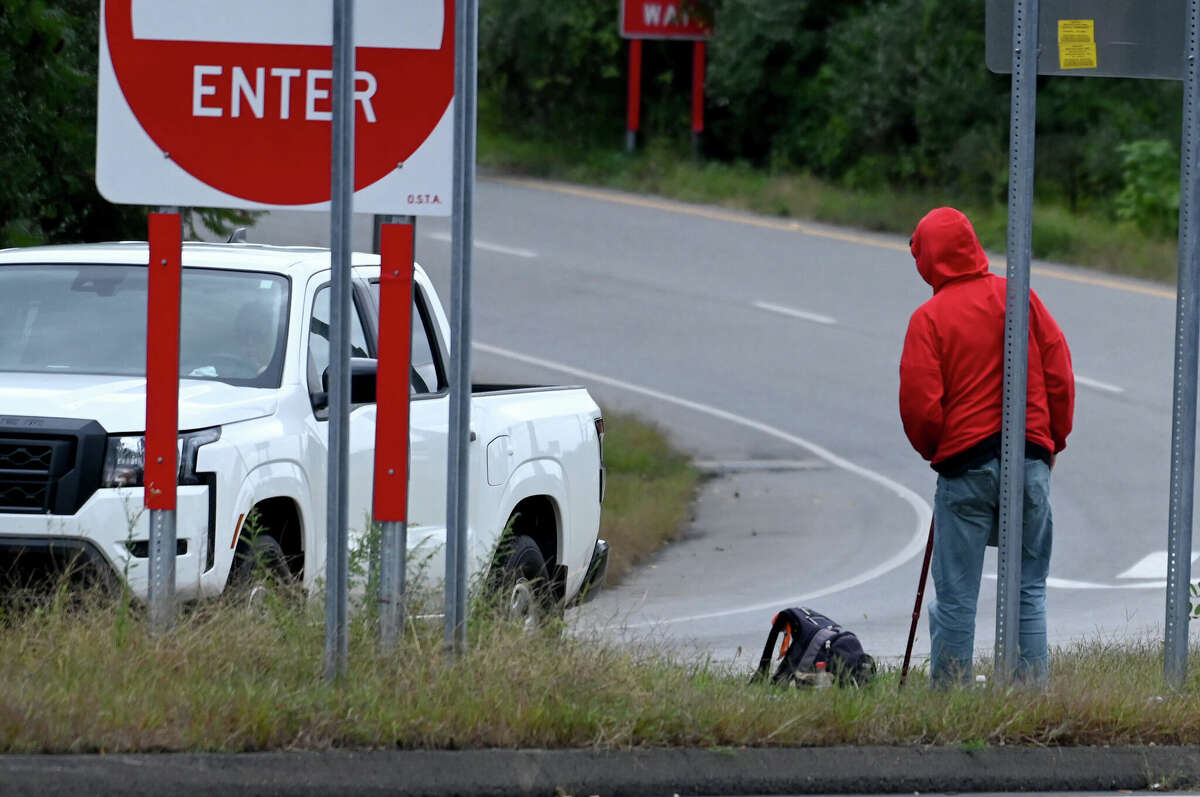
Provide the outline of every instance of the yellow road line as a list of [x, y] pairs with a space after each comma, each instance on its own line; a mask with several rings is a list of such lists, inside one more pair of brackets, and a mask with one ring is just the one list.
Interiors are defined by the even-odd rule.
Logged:
[[[1109, 278], [1074, 272], [1063, 268], [1042, 266], [1031, 269], [1034, 274], [1050, 278], [1102, 287], [1120, 291], [1145, 295], [1174, 300], [1177, 294], [1174, 290], [1129, 282], [1113, 278]], [[998, 257], [999, 263], [1006, 263], [1003, 257]]]
[[[573, 185], [524, 178], [490, 177], [491, 181], [635, 207], [639, 207], [768, 229], [800, 233], [806, 235], [906, 253], [910, 250], [906, 244], [882, 240], [864, 235], [821, 228], [792, 220], [777, 220], [752, 216], [712, 207], [687, 204], [677, 201], [620, 194]], [[1038, 276], [1162, 298], [1175, 299], [1175, 290], [1133, 283], [1117, 279], [1078, 273], [1061, 268], [1040, 266], [1032, 268], [1032, 273]], [[1007, 261], [1003, 256], [991, 257], [993, 268], [1003, 270]]]
[[802, 226], [794, 220], [777, 221], [766, 218], [758, 218], [710, 207], [691, 205], [675, 201], [636, 196], [625, 196], [577, 186], [519, 178], [489, 178], [493, 181], [540, 190], [546, 190], [569, 195], [621, 204], [701, 217], [716, 220], [784, 231], [800, 231]]

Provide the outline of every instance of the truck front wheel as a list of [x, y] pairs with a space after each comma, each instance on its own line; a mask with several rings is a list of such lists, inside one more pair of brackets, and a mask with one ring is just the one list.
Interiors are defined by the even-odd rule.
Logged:
[[248, 539], [244, 538], [239, 545], [228, 582], [230, 590], [239, 593], [249, 593], [249, 599], [252, 604], [259, 599], [264, 588], [284, 588], [292, 583], [292, 578], [285, 555], [278, 541], [268, 534], [260, 533]]

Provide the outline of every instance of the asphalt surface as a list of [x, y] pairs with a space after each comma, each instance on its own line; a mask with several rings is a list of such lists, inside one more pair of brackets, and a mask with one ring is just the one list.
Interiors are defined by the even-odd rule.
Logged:
[[853, 747], [849, 748], [714, 750], [644, 750], [625, 752], [557, 751], [450, 751], [283, 753], [215, 755], [0, 756], [0, 795], [111, 795], [123, 797], [236, 793], [242, 797], [267, 796], [404, 794], [419, 797], [530, 795], [602, 795], [608, 797], [738, 794], [871, 794], [898, 793], [1186, 789], [1200, 783], [1200, 752], [1193, 748], [992, 748], [980, 751], [938, 748]]
[[[903, 655], [935, 478], [903, 437], [896, 406], [898, 357], [909, 314], [929, 295], [900, 236], [878, 235], [571, 186], [482, 178], [476, 193], [473, 370], [479, 379], [583, 384], [610, 410], [632, 411], [659, 423], [679, 446], [722, 475], [705, 487], [686, 540], [669, 547], [634, 577], [575, 614], [576, 626], [623, 638], [664, 640], [746, 668], [755, 661], [774, 611], [798, 603], [814, 606], [859, 633], [867, 650], [885, 661]], [[1056, 537], [1048, 602], [1051, 644], [1160, 638], [1164, 612], [1174, 293], [1160, 286], [1037, 262], [1032, 283], [1066, 332], [1079, 379], [1075, 430], [1052, 478]], [[251, 241], [328, 245], [327, 216], [273, 213], [251, 231]], [[416, 253], [449, 304], [449, 221], [420, 219]], [[984, 580], [976, 641], [979, 654], [990, 653], [994, 630], [995, 580]], [[355, 247], [370, 248], [370, 218], [356, 217]], [[919, 662], [928, 650], [923, 616], [915, 652]], [[984, 568], [994, 575], [994, 554]]]

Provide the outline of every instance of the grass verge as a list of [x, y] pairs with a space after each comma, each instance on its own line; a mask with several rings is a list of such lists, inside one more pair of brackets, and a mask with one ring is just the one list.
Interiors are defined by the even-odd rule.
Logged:
[[[944, 204], [959, 207], [972, 218], [983, 245], [991, 251], [1004, 252], [1006, 245], [1007, 206], [964, 201], [961, 196], [938, 190], [913, 191], [890, 189], [853, 190], [823, 182], [807, 174], [776, 173], [742, 164], [697, 161], [666, 142], [652, 141], [639, 153], [574, 148], [563, 142], [524, 139], [481, 126], [479, 140], [479, 163], [486, 169], [598, 185], [635, 192], [655, 194], [686, 201], [718, 205], [770, 215], [814, 220], [868, 230], [909, 234], [927, 210]], [[1149, 238], [1132, 225], [1117, 223], [1103, 214], [1076, 212], [1054, 202], [1036, 202], [1034, 211], [1033, 256], [1156, 281], [1174, 281], [1177, 269], [1177, 241]]]
[[900, 691], [893, 670], [862, 690], [789, 690], [746, 683], [745, 674], [704, 662], [674, 662], [666, 652], [547, 633], [531, 635], [498, 622], [474, 621], [469, 656], [449, 664], [441, 652], [441, 627], [411, 627], [395, 655], [378, 654], [370, 625], [360, 619], [352, 627], [350, 669], [343, 681], [329, 685], [319, 678], [324, 629], [320, 609], [269, 601], [257, 610], [210, 604], [193, 611], [172, 634], [154, 639], [137, 627], [122, 635], [114, 607], [39, 612], [5, 622], [0, 633], [0, 752], [240, 751], [349, 748], [625, 748], [655, 746], [961, 745], [973, 750], [990, 745], [1194, 744], [1200, 742], [1200, 697], [1196, 674], [1181, 693], [1162, 694], [1159, 645], [1114, 648], [1098, 645], [1054, 652], [1052, 688], [1046, 694], [988, 688], [945, 693], [931, 691], [920, 672]]
[[701, 477], [685, 456], [672, 448], [660, 429], [632, 416], [605, 412], [606, 430], [605, 456], [607, 469], [607, 492], [602, 514], [600, 536], [609, 542], [611, 547], [608, 583], [614, 584], [620, 581], [630, 570], [679, 534]]
[[[320, 679], [325, 630], [320, 600], [301, 603], [273, 595], [252, 609], [231, 599], [193, 606], [170, 635], [148, 636], [137, 608], [87, 595], [80, 602], [60, 595], [36, 607], [0, 614], [0, 753], [61, 752], [249, 751], [346, 748], [375, 749], [719, 747], [849, 745], [957, 745], [973, 751], [991, 745], [1200, 744], [1200, 672], [1180, 692], [1163, 693], [1161, 645], [1091, 645], [1053, 652], [1051, 689], [1045, 693], [987, 688], [946, 693], [932, 691], [920, 670], [901, 691], [893, 669], [862, 690], [791, 690], [747, 683], [748, 660], [728, 665], [680, 657], [650, 643], [621, 644], [592, 634], [566, 634], [556, 626], [531, 635], [474, 605], [469, 655], [451, 664], [443, 655], [441, 622], [411, 622], [394, 654], [379, 653], [370, 610], [352, 615], [349, 672], [335, 685]], [[626, 416], [608, 414], [607, 454], [610, 478], [605, 534], [627, 552], [627, 564], [648, 553], [679, 528], [697, 476], [655, 429]]]

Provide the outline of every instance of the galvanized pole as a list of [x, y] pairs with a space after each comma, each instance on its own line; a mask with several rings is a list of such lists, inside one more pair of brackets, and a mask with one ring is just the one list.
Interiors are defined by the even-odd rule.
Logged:
[[994, 676], [998, 683], [1008, 683], [1016, 672], [1018, 651], [1026, 420], [1033, 185], [1034, 181], [1034, 138], [1036, 107], [1036, 81], [1038, 65], [1038, 0], [1017, 0], [1014, 4], [1010, 129], [1010, 165], [1007, 244], [1007, 283], [1005, 329], [1003, 406], [999, 508], [999, 541]]
[[406, 623], [406, 575], [407, 521], [384, 521], [382, 527], [380, 577], [380, 647], [385, 653], [394, 649]]
[[350, 398], [350, 368], [351, 264], [350, 245], [353, 197], [354, 147], [354, 124], [352, 96], [355, 61], [352, 0], [333, 0], [333, 52], [331, 173], [331, 329], [329, 380], [326, 566], [326, 627], [324, 676], [331, 681], [345, 672], [348, 661], [347, 621], [348, 617], [348, 441]]
[[1200, 115], [1200, 0], [1189, 0], [1187, 26], [1187, 55], [1185, 76], [1181, 163], [1181, 189], [1179, 219], [1178, 274], [1168, 542], [1168, 561], [1164, 658], [1164, 676], [1167, 686], [1181, 688], [1187, 675], [1187, 657], [1194, 492], [1198, 359], [1198, 338], [1200, 334], [1200, 255], [1195, 215], [1200, 209], [1200, 138], [1196, 132]]
[[477, 14], [477, 0], [456, 0], [454, 134], [451, 308], [451, 350], [445, 582], [445, 644], [450, 658], [466, 652], [467, 639], [467, 594], [466, 571], [468, 511], [468, 476], [470, 435], [470, 374], [471, 328], [470, 308], [473, 204], [475, 172]]
[[[381, 535], [379, 577], [379, 599], [380, 647], [385, 652], [393, 651], [406, 623], [407, 509], [405, 505], [402, 520], [386, 520], [381, 523]], [[404, 337], [409, 341], [409, 349], [400, 366], [406, 374], [411, 367], [411, 332], [412, 316], [402, 313], [394, 313], [395, 308], [390, 308], [389, 318], [407, 318], [409, 326]], [[382, 223], [396, 223], [410, 225], [415, 240], [415, 216], [376, 216], [378, 229]], [[408, 271], [406, 307], [397, 309], [413, 310], [411, 249], [405, 256]], [[410, 481], [409, 450], [405, 440], [403, 461], [404, 499], [401, 503], [406, 503], [408, 481]], [[377, 234], [377, 252], [381, 249], [381, 235]], [[407, 434], [409, 425], [408, 416], [406, 411], [404, 425]], [[402, 398], [410, 402], [407, 390]], [[381, 481], [377, 475], [376, 484], [378, 489]], [[381, 306], [384, 287], [381, 283]], [[380, 458], [381, 454], [377, 446], [376, 457]], [[389, 334], [389, 340], [397, 339]]]
[[[149, 529], [148, 620], [150, 631], [161, 634], [173, 628], [176, 617], [175, 587], [176, 583], [177, 523], [173, 483], [166, 488], [172, 493], [168, 498], [171, 508], [150, 508], [149, 513]], [[176, 386], [166, 397], [178, 405], [178, 338], [179, 308], [175, 307], [175, 327], [171, 335], [159, 330], [159, 335], [173, 339], [175, 344], [175, 374]], [[146, 393], [147, 397], [146, 431], [148, 440], [151, 433], [150, 393], [151, 367], [148, 356]], [[151, 235], [150, 269], [168, 267], [168, 259], [160, 256], [161, 263], [154, 263], [156, 243]], [[156, 211], [161, 214], [180, 214], [180, 208], [165, 205]], [[150, 448], [144, 447], [144, 456], [150, 456]], [[177, 426], [177, 410], [171, 413]], [[157, 333], [148, 327], [148, 337]], [[179, 246], [177, 239], [171, 246]], [[152, 489], [147, 480], [148, 489]], [[150, 505], [157, 506], [157, 501]]]
[[175, 510], [149, 510], [149, 561], [148, 616], [150, 629], [157, 634], [171, 629], [175, 621], [175, 598], [177, 531]]

